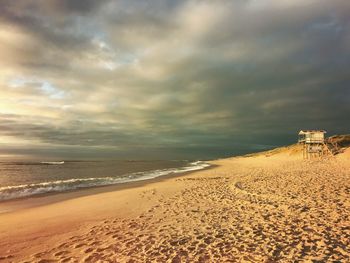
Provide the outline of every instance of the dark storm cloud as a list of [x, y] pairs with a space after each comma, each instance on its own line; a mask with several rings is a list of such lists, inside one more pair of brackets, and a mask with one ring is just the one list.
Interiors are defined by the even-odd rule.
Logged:
[[350, 127], [348, 120], [350, 113], [349, 69], [350, 63], [350, 4], [344, 0], [329, 1], [315, 0], [307, 2], [301, 1], [157, 1], [3, 1], [0, 13], [0, 47], [2, 51], [0, 66], [4, 69], [0, 76], [0, 100], [1, 128], [0, 133], [8, 153], [28, 153], [30, 147], [38, 154], [64, 155], [77, 158], [85, 152], [91, 150], [101, 157], [111, 156], [126, 157], [158, 156], [169, 158], [173, 156], [210, 157], [247, 152], [294, 142], [298, 130], [302, 128], [321, 128], [333, 133], [347, 133]]
[[[15, 1], [9, 1], [2, 6], [0, 13], [0, 19], [5, 23], [15, 26], [17, 26], [33, 36], [44, 46], [51, 45], [47, 47], [55, 46], [53, 47], [61, 49], [72, 48], [83, 45], [88, 41], [88, 35], [85, 31], [85, 29], [79, 28], [78, 22], [79, 24], [78, 18], [68, 14], [58, 14], [54, 12], [55, 8], [44, 8], [45, 3], [40, 3], [40, 1], [26, 1], [19, 4]], [[61, 2], [62, 6], [64, 1]]]
[[56, 1], [51, 1], [54, 7], [58, 8], [64, 12], [72, 12], [83, 13], [97, 12], [101, 5], [102, 5], [107, 1], [105, 0], [98, 0], [100, 1], [92, 0], [83, 0], [85, 1], [77, 0], [54, 0]]

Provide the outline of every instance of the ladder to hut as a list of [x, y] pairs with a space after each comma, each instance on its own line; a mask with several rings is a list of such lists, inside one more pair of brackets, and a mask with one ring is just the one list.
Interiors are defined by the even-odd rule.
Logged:
[[325, 145], [329, 153], [333, 156], [341, 152], [341, 148], [339, 147], [338, 143], [330, 140], [325, 140]]

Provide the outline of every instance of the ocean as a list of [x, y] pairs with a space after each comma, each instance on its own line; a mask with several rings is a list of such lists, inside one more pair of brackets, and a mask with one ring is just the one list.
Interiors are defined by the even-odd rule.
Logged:
[[210, 165], [201, 161], [192, 162], [185, 160], [157, 161], [118, 161], [68, 161], [46, 162], [0, 162], [0, 201], [32, 196], [40, 194], [48, 193], [69, 191], [88, 187], [103, 186], [135, 181], [146, 180], [161, 176], [203, 169]]

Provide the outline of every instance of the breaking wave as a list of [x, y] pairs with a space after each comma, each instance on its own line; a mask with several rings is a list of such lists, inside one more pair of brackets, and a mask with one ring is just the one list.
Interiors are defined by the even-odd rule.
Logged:
[[56, 165], [64, 164], [64, 161], [50, 161], [52, 162], [46, 161], [48, 162], [41, 162], [41, 164]]
[[107, 177], [85, 178], [62, 180], [38, 183], [13, 186], [0, 187], [0, 201], [32, 196], [35, 195], [56, 192], [60, 192], [73, 190], [90, 187], [111, 185], [121, 183], [151, 179], [161, 176], [186, 172], [191, 171], [200, 170], [210, 166], [208, 163], [200, 161], [190, 163], [188, 166], [178, 168], [162, 169], [150, 171], [132, 173], [125, 175], [122, 177]]

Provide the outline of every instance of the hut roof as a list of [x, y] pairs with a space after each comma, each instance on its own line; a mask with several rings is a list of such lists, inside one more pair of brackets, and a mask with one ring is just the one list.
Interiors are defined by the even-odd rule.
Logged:
[[311, 133], [326, 133], [326, 131], [324, 130], [300, 130], [299, 135]]

